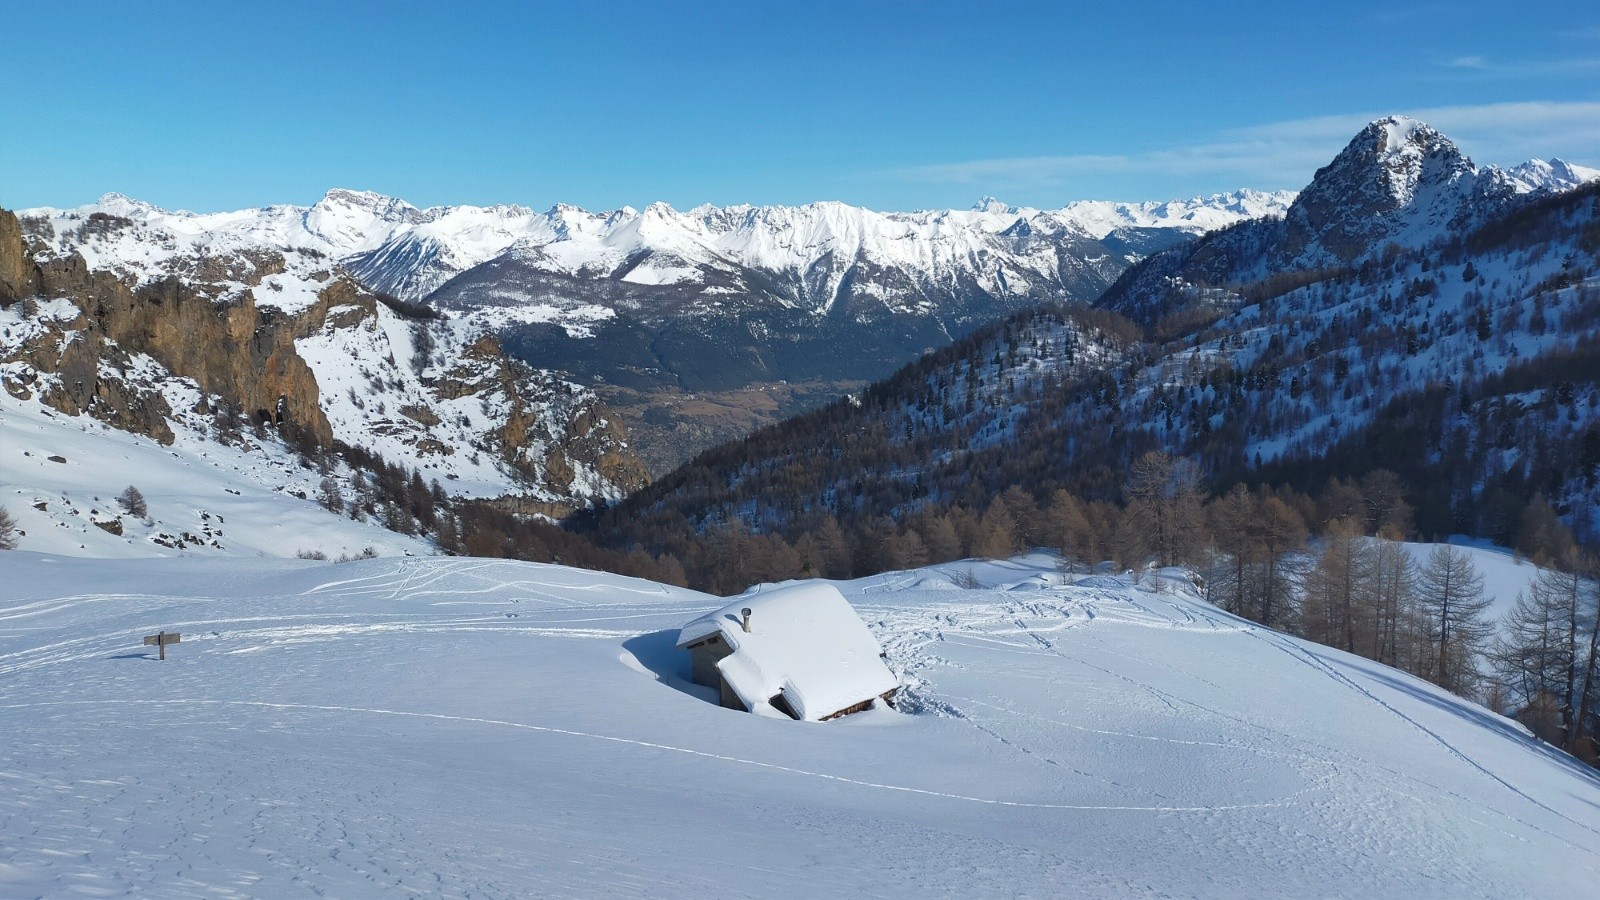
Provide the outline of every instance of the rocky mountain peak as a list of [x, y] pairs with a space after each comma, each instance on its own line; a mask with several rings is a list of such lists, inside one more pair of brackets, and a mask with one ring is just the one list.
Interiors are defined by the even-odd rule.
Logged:
[[1001, 214], [1016, 212], [1015, 208], [992, 196], [985, 195], [971, 207], [971, 211]]
[[418, 213], [417, 208], [403, 200], [374, 192], [335, 188], [329, 190], [314, 207], [327, 207], [340, 206], [360, 209], [383, 217], [407, 218], [409, 213]]
[[305, 212], [305, 221], [310, 231], [323, 234], [336, 243], [350, 240], [353, 234], [370, 232], [375, 236], [385, 236], [396, 225], [412, 225], [424, 221], [424, 213], [406, 201], [369, 191], [359, 191], [335, 188]]
[[1566, 190], [1600, 179], [1600, 170], [1575, 165], [1558, 158], [1553, 158], [1548, 162], [1535, 158], [1504, 171], [1505, 176], [1521, 192], [1541, 192]]
[[1467, 206], [1478, 191], [1478, 169], [1450, 140], [1427, 124], [1400, 115], [1376, 120], [1363, 128], [1329, 164], [1318, 171], [1285, 215], [1285, 239], [1274, 254], [1276, 265], [1310, 267], [1347, 264], [1382, 241], [1436, 228], [1459, 227], [1469, 218]]
[[[1242, 293], [1213, 286], [1257, 284], [1282, 275], [1315, 281], [1397, 250], [1421, 251], [1438, 242], [1457, 239], [1505, 215], [1529, 198], [1560, 193], [1600, 179], [1600, 172], [1560, 161], [1532, 160], [1510, 169], [1475, 165], [1451, 140], [1422, 121], [1394, 115], [1369, 123], [1298, 193], [1279, 222], [1266, 215], [1149, 258], [1107, 291], [1099, 304], [1148, 324], [1179, 309], [1206, 307], [1228, 309], [1242, 300]], [[1241, 191], [1242, 207], [1256, 200]]]

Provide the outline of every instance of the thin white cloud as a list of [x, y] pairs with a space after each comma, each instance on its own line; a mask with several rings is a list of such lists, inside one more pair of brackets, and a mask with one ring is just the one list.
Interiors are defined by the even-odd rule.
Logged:
[[1488, 78], [1502, 79], [1552, 77], [1578, 75], [1600, 71], [1600, 57], [1571, 57], [1529, 60], [1515, 60], [1509, 61], [1493, 60], [1477, 55], [1455, 57], [1441, 64], [1445, 70], [1455, 70], [1454, 77], [1479, 79]]
[[[1366, 123], [1389, 114], [1388, 110], [1285, 121], [1224, 131], [1196, 143], [1127, 154], [1083, 154], [974, 160], [909, 167], [889, 173], [906, 181], [981, 186], [1002, 190], [1058, 187], [1091, 176], [1161, 175], [1213, 180], [1220, 189], [1231, 186], [1296, 187], [1304, 185], [1319, 166], [1325, 165]], [[1394, 111], [1425, 121], [1456, 141], [1468, 155], [1481, 163], [1514, 164], [1533, 157], [1559, 157], [1590, 165], [1600, 162], [1600, 102], [1520, 102], [1469, 106], [1445, 106]]]
[[1600, 163], [1600, 102], [1521, 102], [1468, 106], [1448, 106], [1411, 110], [1408, 114], [1432, 125], [1456, 141], [1466, 153], [1481, 163], [1513, 164], [1535, 157], [1547, 159], [1556, 156], [1584, 164]]

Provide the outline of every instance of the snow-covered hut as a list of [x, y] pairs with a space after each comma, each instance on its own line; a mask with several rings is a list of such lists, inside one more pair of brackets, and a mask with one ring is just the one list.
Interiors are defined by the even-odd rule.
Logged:
[[780, 714], [799, 720], [820, 721], [867, 709], [880, 699], [887, 702], [900, 686], [883, 661], [881, 647], [856, 612], [833, 585], [804, 583], [751, 593], [682, 627], [677, 645], [691, 654], [693, 682], [718, 689], [721, 706], [769, 715]]

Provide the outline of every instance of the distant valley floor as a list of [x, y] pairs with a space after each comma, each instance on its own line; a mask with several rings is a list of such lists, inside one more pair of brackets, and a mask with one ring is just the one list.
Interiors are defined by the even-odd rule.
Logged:
[[690, 391], [668, 387], [646, 389], [594, 384], [595, 390], [627, 424], [633, 448], [652, 478], [659, 478], [708, 449], [722, 443], [737, 440], [765, 426], [828, 403], [863, 387], [867, 382], [857, 380], [817, 381], [758, 384], [727, 391]]

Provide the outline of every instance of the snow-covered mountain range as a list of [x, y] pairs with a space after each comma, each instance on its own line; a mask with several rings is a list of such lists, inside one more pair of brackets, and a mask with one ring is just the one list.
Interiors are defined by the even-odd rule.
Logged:
[[1269, 481], [1316, 493], [1333, 477], [1355, 478], [1380, 467], [1403, 475], [1423, 533], [1474, 533], [1508, 542], [1524, 506], [1538, 494], [1586, 540], [1600, 531], [1600, 173], [1563, 165], [1479, 169], [1431, 127], [1390, 118], [1369, 125], [1299, 194], [1284, 219], [1254, 219], [1165, 250], [1135, 265], [1089, 310], [1066, 308], [1022, 312], [925, 357], [844, 401], [719, 448], [631, 497], [615, 517], [619, 528], [645, 531], [686, 514], [707, 525], [742, 517], [753, 529], [801, 536], [812, 509], [828, 509], [847, 526], [960, 502], [974, 505], [1017, 485], [1043, 499], [1057, 486], [1097, 499], [1118, 499], [1132, 461], [1151, 448], [1194, 460], [1214, 487]]
[[[833, 202], [793, 207], [700, 207], [683, 213], [662, 204], [597, 213], [562, 204], [540, 213], [515, 205], [427, 208], [367, 192], [333, 190], [312, 206], [278, 206], [211, 214], [167, 211], [114, 193], [78, 209], [30, 209], [19, 213], [34, 259], [81, 259], [90, 272], [108, 272], [136, 291], [172, 278], [204, 285], [217, 303], [245, 298], [292, 316], [313, 308], [328, 279], [339, 275], [446, 316], [435, 344], [446, 351], [489, 333], [510, 357], [599, 393], [612, 410], [595, 416], [628, 422], [633, 448], [658, 474], [715, 441], [735, 437], [797, 405], [830, 398], [994, 318], [1034, 303], [1092, 299], [1134, 260], [1212, 228], [1284, 210], [1293, 196], [1249, 191], [1163, 203], [1080, 202], [1057, 210], [1016, 209], [987, 197], [972, 209], [887, 214]], [[782, 382], [794, 396], [778, 401], [744, 392]], [[733, 391], [708, 408], [696, 405], [688, 391]], [[346, 347], [336, 354], [359, 360], [367, 350]], [[343, 382], [324, 394], [347, 394]], [[362, 414], [345, 410], [345, 424]]]
[[[527, 497], [554, 510], [622, 496], [645, 480], [640, 457], [654, 459], [657, 474], [714, 441], [746, 433], [760, 417], [746, 417], [665, 447], [692, 404], [660, 399], [666, 390], [744, 388], [767, 379], [829, 379], [827, 390], [883, 372], [1017, 307], [1090, 299], [1115, 278], [1099, 304], [1152, 326], [1175, 312], [1212, 319], [1256, 300], [1414, 253], [1431, 253], [1539, 198], [1560, 196], [1600, 174], [1559, 161], [1502, 169], [1476, 166], [1444, 137], [1421, 123], [1394, 117], [1368, 125], [1299, 195], [1247, 192], [1170, 203], [1079, 203], [1055, 210], [1015, 208], [986, 197], [971, 210], [886, 214], [831, 202], [795, 207], [701, 207], [681, 213], [663, 204], [598, 214], [563, 205], [538, 214], [519, 206], [419, 208], [376, 194], [334, 190], [316, 204], [210, 214], [169, 212], [114, 194], [78, 210], [38, 209], [0, 218], [0, 358], [7, 402], [40, 404], [168, 441], [215, 428], [218, 414], [295, 427], [323, 446], [334, 440], [377, 454], [458, 495]], [[1085, 357], [1046, 363], [1046, 346], [1098, 347], [1104, 359], [1124, 359], [1127, 340], [1103, 340], [1103, 330], [1050, 325], [1023, 354], [1039, 364], [1009, 382], [1079, 376]], [[1550, 257], [1482, 259], [1485, 272], [1552, 273]], [[1006, 432], [1002, 419], [985, 412], [983, 429]], [[1338, 414], [1343, 428], [1371, 417]]]
[[[660, 371], [663, 357], [703, 380], [737, 386], [765, 364], [727, 365], [728, 353], [705, 352], [731, 330], [733, 347], [773, 355], [775, 323], [789, 315], [792, 333], [811, 331], [833, 360], [860, 354], [861, 342], [848, 340], [830, 306], [838, 297], [888, 290], [859, 273], [874, 265], [908, 279], [1022, 286], [1055, 279], [1067, 264], [1106, 282], [1143, 248], [1162, 246], [1216, 224], [1282, 208], [1287, 196], [1247, 193], [1163, 204], [1086, 203], [1051, 212], [1012, 208], [987, 199], [974, 210], [889, 215], [837, 204], [675, 211], [662, 204], [598, 214], [563, 205], [539, 214], [518, 206], [418, 208], [377, 194], [334, 190], [315, 204], [208, 214], [170, 212], [114, 193], [84, 207], [0, 214], [0, 378], [19, 414], [85, 413], [98, 422], [221, 457], [234, 441], [267, 447], [240, 427], [269, 422], [303, 445], [339, 442], [379, 456], [458, 497], [514, 496], [550, 512], [620, 496], [643, 481], [639, 447], [592, 389], [568, 379], [574, 370], [602, 386], [623, 381], [618, 373]], [[644, 320], [668, 339], [616, 340], [620, 322]], [[251, 466], [273, 491], [309, 491], [271, 466]], [[915, 325], [917, 349], [948, 340], [946, 324]], [[871, 365], [892, 366], [910, 350], [880, 339]], [[938, 304], [896, 296], [889, 299], [916, 320]], [[49, 490], [30, 501], [60, 512], [72, 504]], [[667, 456], [667, 462], [719, 437], [735, 423]], [[525, 289], [529, 279], [556, 279], [545, 294]], [[1066, 242], [1088, 242], [1094, 253], [1065, 254]], [[573, 348], [571, 354], [549, 353], [551, 342]], [[847, 257], [832, 277], [821, 271]]]
[[[663, 203], [597, 213], [561, 203], [541, 213], [517, 205], [416, 207], [399, 199], [370, 192], [335, 189], [311, 206], [284, 205], [209, 214], [165, 210], [115, 193], [70, 211], [47, 208], [21, 210], [21, 217], [81, 220], [98, 213], [131, 221], [136, 228], [114, 241], [72, 242], [94, 268], [109, 268], [141, 278], [163, 277], [173, 256], [199, 253], [212, 257], [263, 250], [319, 252], [345, 265], [370, 287], [409, 300], [421, 300], [454, 276], [510, 251], [560, 274], [613, 278], [634, 285], [676, 284], [693, 278], [697, 270], [809, 271], [823, 259], [856, 260], [881, 268], [900, 268], [933, 279], [969, 266], [998, 289], [1006, 266], [1017, 266], [1019, 238], [1048, 236], [1139, 241], [1139, 230], [1165, 228], [1194, 235], [1249, 218], [1282, 213], [1293, 193], [1246, 191], [1168, 202], [1122, 203], [1084, 200], [1056, 210], [1011, 207], [987, 196], [971, 209], [906, 213], [880, 212], [833, 202], [796, 206], [700, 206], [682, 213]], [[812, 306], [823, 312], [838, 298], [837, 278], [819, 281]], [[980, 257], [996, 257], [986, 270]]]

